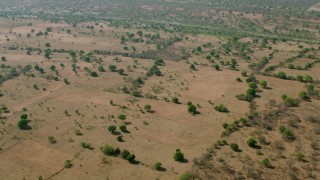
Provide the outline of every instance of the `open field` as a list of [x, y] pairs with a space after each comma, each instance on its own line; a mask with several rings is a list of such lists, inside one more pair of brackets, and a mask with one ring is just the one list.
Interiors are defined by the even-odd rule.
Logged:
[[[233, 1], [178, 1], [130, 2], [131, 7], [125, 6], [127, 1], [107, 1], [108, 7], [99, 0], [81, 2], [73, 7], [59, 0], [54, 4], [43, 1], [16, 1], [17, 7], [6, 1], [7, 8], [0, 12], [0, 179], [140, 179], [319, 179], [320, 146], [317, 140], [320, 134], [320, 57], [319, 16], [314, 10], [316, 1], [306, 3], [296, 0], [291, 4], [285, 0], [276, 6], [260, 0], [250, 4], [251, 10], [244, 6], [249, 0], [237, 3]], [[122, 19], [128, 12], [132, 12], [131, 17], [138, 20]], [[100, 15], [109, 8], [106, 19]], [[292, 17], [282, 17], [289, 12]], [[282, 26], [280, 22], [286, 22], [288, 26]], [[116, 14], [117, 9], [125, 12]], [[60, 12], [59, 17], [53, 12]], [[208, 9], [209, 5], [216, 8]]]

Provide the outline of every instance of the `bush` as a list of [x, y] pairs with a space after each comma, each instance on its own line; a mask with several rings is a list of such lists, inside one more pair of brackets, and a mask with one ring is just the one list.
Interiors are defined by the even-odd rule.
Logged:
[[131, 163], [134, 163], [135, 157], [135, 155], [133, 154], [129, 154], [126, 159]]
[[151, 112], [152, 107], [150, 106], [152, 105], [146, 104], [144, 107], [144, 108], [147, 112]]
[[238, 94], [240, 95], [236, 95], [236, 98], [239, 100], [251, 102], [254, 98], [252, 95], [246, 94]]
[[252, 97], [256, 96], [256, 89], [252, 88], [249, 88], [247, 91], [247, 96]]
[[18, 123], [18, 127], [22, 130], [29, 130], [31, 128], [28, 124], [30, 121], [26, 119], [21, 119]]
[[283, 134], [284, 138], [285, 138], [289, 140], [295, 140], [296, 138], [293, 132], [291, 131], [293, 130], [285, 129], [282, 134]]
[[216, 110], [220, 112], [229, 112], [227, 108], [222, 104], [215, 106], [215, 110]]
[[270, 168], [272, 167], [270, 162], [268, 158], [264, 158], [266, 159], [263, 159], [262, 163], [265, 167]]
[[90, 143], [85, 142], [81, 142], [80, 145], [84, 148], [89, 149], [93, 149], [93, 148]]
[[108, 131], [112, 133], [113, 134], [114, 134], [116, 130], [116, 126], [112, 125], [111, 124], [108, 128]]
[[57, 142], [55, 138], [52, 136], [48, 136], [48, 140], [51, 144], [55, 144]]
[[72, 167], [73, 166], [70, 160], [66, 160], [64, 163], [64, 168], [67, 168], [68, 169]]
[[195, 115], [197, 111], [195, 110], [197, 109], [195, 105], [192, 104], [188, 106], [188, 112], [194, 115], [194, 113]]
[[129, 151], [125, 149], [125, 151], [124, 149], [121, 153], [121, 157], [124, 159], [128, 159], [127, 158], [130, 154], [130, 152]]
[[173, 103], [178, 104], [179, 103], [179, 99], [177, 97], [173, 97], [172, 100]]
[[299, 152], [295, 155], [297, 160], [300, 161], [304, 161], [305, 155], [301, 152]]
[[115, 65], [109, 65], [109, 70], [113, 72], [115, 72], [117, 68]]
[[282, 96], [284, 97], [282, 97], [284, 105], [289, 107], [293, 107], [298, 105], [298, 102], [295, 100], [285, 95]]
[[127, 131], [126, 126], [126, 125], [120, 125], [119, 128], [122, 132], [126, 132]]
[[303, 100], [308, 100], [309, 98], [306, 92], [305, 91], [301, 91], [299, 94], [299, 97]]
[[23, 114], [19, 117], [22, 119], [27, 119], [28, 117], [28, 115], [27, 114]]
[[155, 170], [160, 171], [162, 168], [162, 163], [158, 162], [157, 161], [154, 165], [154, 169], [157, 169]]
[[186, 174], [182, 174], [180, 177], [180, 180], [193, 180], [194, 179], [194, 175], [190, 173], [184, 173]]
[[100, 148], [102, 152], [106, 155], [111, 156], [115, 156], [117, 153], [115, 149], [111, 146], [107, 145], [106, 145], [104, 146], [103, 146]]
[[251, 138], [248, 140], [247, 141], [248, 146], [253, 148], [257, 146], [256, 145], [257, 141], [255, 139]]
[[265, 89], [266, 87], [267, 89], [267, 82], [263, 80], [259, 82], [260, 86]]
[[235, 152], [239, 152], [240, 150], [237, 144], [235, 143], [231, 143], [230, 145], [231, 149], [235, 151]]
[[120, 114], [119, 116], [118, 114], [118, 119], [123, 120], [127, 119], [126, 118], [126, 115], [122, 114]]
[[254, 82], [249, 82], [248, 85], [250, 89], [256, 89], [258, 87], [256, 83]]
[[92, 77], [98, 77], [98, 75], [95, 71], [91, 71], [90, 74]]
[[282, 79], [286, 79], [287, 77], [285, 73], [283, 72], [279, 72], [277, 75], [278, 78]]
[[180, 149], [176, 149], [176, 151], [174, 155], [174, 160], [180, 162], [184, 161], [184, 155], [181, 151]]

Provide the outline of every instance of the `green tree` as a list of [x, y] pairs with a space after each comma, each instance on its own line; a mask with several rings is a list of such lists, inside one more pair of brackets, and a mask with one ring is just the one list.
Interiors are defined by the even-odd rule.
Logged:
[[126, 132], [127, 131], [126, 126], [126, 125], [120, 125], [119, 128], [122, 132]]
[[152, 107], [150, 106], [152, 105], [146, 104], [144, 107], [144, 108], [147, 112], [151, 112]]
[[131, 163], [134, 163], [135, 161], [135, 155], [134, 154], [130, 154], [127, 156], [127, 160]]
[[179, 104], [179, 99], [176, 97], [172, 97], [172, 102], [176, 104]]
[[128, 159], [127, 158], [130, 154], [130, 152], [129, 151], [125, 149], [125, 151], [124, 149], [121, 153], [121, 157], [124, 159]]
[[188, 106], [188, 112], [194, 115], [195, 113], [196, 115], [197, 110], [196, 106], [192, 104]]
[[235, 151], [235, 152], [239, 152], [240, 150], [237, 144], [235, 143], [231, 143], [230, 145], [231, 149]]
[[256, 146], [257, 141], [253, 138], [249, 138], [251, 139], [247, 140], [247, 143], [249, 147], [255, 148]]
[[109, 65], [109, 70], [113, 72], [115, 72], [117, 68], [115, 65]]
[[121, 75], [123, 75], [124, 71], [125, 70], [121, 68], [121, 69], [118, 70], [118, 73]]
[[98, 69], [99, 72], [105, 72], [105, 70], [103, 66], [99, 66]]
[[113, 134], [114, 134], [116, 130], [116, 126], [112, 125], [111, 124], [108, 128], [108, 131], [112, 133]]
[[29, 130], [31, 128], [28, 124], [30, 121], [26, 119], [20, 119], [20, 121], [18, 123], [18, 127], [22, 130]]
[[263, 159], [262, 163], [265, 167], [270, 168], [272, 167], [269, 159], [268, 158], [264, 158], [266, 159]]
[[184, 160], [184, 155], [181, 151], [180, 149], [176, 149], [176, 152], [174, 154], [174, 160], [180, 162], [184, 161], [185, 159]]
[[265, 89], [266, 87], [267, 89], [267, 82], [263, 80], [259, 82], [260, 86]]
[[154, 165], [154, 169], [158, 171], [162, 170], [162, 163], [158, 162], [157, 161]]
[[282, 79], [286, 79], [287, 77], [285, 73], [283, 72], [279, 72], [277, 75], [278, 78]]
[[305, 91], [301, 91], [299, 94], [299, 97], [304, 100], [308, 100], [309, 98], [306, 92]]

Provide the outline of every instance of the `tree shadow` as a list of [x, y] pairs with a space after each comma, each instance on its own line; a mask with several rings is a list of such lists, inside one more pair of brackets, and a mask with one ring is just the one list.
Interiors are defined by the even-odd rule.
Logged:
[[260, 145], [256, 145], [251, 148], [257, 149], [261, 149], [262, 147]]
[[115, 133], [111, 133], [114, 135], [120, 135], [122, 134], [118, 131], [113, 132]]
[[166, 168], [162, 167], [159, 167], [161, 168], [157, 169], [157, 171], [164, 172], [166, 171]]
[[134, 161], [130, 162], [131, 164], [135, 165], [139, 165], [141, 162], [137, 160], [132, 160]]
[[120, 132], [122, 132], [128, 134], [132, 133], [128, 130], [124, 130]]
[[133, 123], [131, 122], [124, 122], [125, 125], [131, 125]]
[[177, 162], [183, 163], [187, 163], [190, 162], [186, 159], [184, 159]]

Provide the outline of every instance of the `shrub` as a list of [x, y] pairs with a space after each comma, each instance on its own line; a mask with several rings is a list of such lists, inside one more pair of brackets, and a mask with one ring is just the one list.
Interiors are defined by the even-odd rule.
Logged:
[[121, 153], [121, 157], [124, 159], [128, 159], [127, 158], [130, 154], [130, 152], [129, 151], [125, 149], [125, 151], [124, 149]]
[[247, 125], [247, 120], [244, 118], [240, 118], [239, 120], [242, 124], [243, 125]]
[[277, 75], [278, 78], [282, 79], [286, 79], [287, 77], [285, 73], [283, 72], [279, 72]]
[[123, 140], [122, 136], [117, 136], [117, 141], [122, 142]]
[[222, 104], [215, 106], [215, 110], [216, 110], [220, 112], [229, 112], [227, 108]]
[[122, 114], [120, 114], [119, 116], [118, 114], [118, 119], [123, 120], [127, 119], [126, 118], [126, 115]]
[[184, 155], [181, 151], [180, 149], [176, 149], [176, 152], [174, 154], [174, 160], [180, 162], [184, 161]]
[[93, 149], [93, 148], [90, 143], [85, 142], [81, 142], [80, 145], [84, 148], [89, 149]]
[[70, 160], [66, 160], [64, 163], [64, 168], [67, 168], [68, 169], [72, 167], [73, 166]]
[[194, 179], [194, 175], [190, 173], [184, 173], [186, 174], [182, 174], [180, 177], [180, 180], [193, 180]]
[[172, 100], [173, 103], [178, 104], [179, 103], [179, 99], [177, 97], [173, 97]]
[[108, 131], [112, 133], [113, 134], [114, 134], [116, 130], [116, 126], [112, 125], [111, 124], [108, 128]]
[[19, 117], [22, 119], [27, 119], [28, 117], [28, 115], [27, 114], [23, 114]]
[[258, 88], [257, 87], [257, 84], [254, 82], [249, 82], [248, 84], [249, 88], [254, 89]]
[[55, 138], [52, 136], [48, 136], [48, 140], [51, 144], [55, 144], [57, 142]]
[[126, 125], [120, 125], [119, 128], [122, 132], [126, 132], [127, 131], [126, 126]]
[[117, 68], [115, 65], [109, 65], [109, 70], [113, 72], [115, 72]]
[[305, 91], [301, 91], [299, 94], [299, 97], [303, 100], [308, 100], [309, 98], [306, 92]]
[[118, 70], [118, 73], [121, 75], [123, 75], [124, 71], [125, 70], [121, 68], [121, 69]]
[[301, 152], [299, 152], [295, 155], [297, 160], [300, 161], [304, 161], [305, 155]]
[[251, 138], [248, 140], [247, 141], [248, 146], [253, 148], [257, 146], [256, 145], [257, 141], [255, 139]]
[[247, 96], [252, 97], [256, 96], [256, 89], [252, 88], [249, 88], [247, 91]]
[[188, 112], [194, 115], [195, 113], [196, 115], [196, 106], [192, 104], [188, 106]]
[[106, 145], [104, 146], [103, 146], [100, 148], [102, 152], [106, 155], [111, 156], [115, 156], [116, 155], [116, 151], [115, 150], [112, 146]]
[[285, 95], [282, 97], [284, 105], [288, 106], [289, 107], [293, 107], [298, 105], [297, 101]]
[[268, 158], [266, 158], [262, 160], [262, 163], [265, 167], [270, 168], [272, 167], [270, 162]]
[[259, 82], [260, 86], [265, 89], [266, 87], [267, 89], [267, 82], [263, 80]]
[[239, 152], [240, 150], [237, 144], [235, 143], [231, 143], [230, 145], [231, 149], [235, 151], [235, 152]]
[[158, 162], [157, 161], [154, 165], [154, 169], [157, 169], [155, 170], [160, 171], [162, 168], [162, 163]]
[[227, 129], [229, 126], [229, 124], [227, 123], [223, 123], [222, 125], [224, 129]]
[[133, 154], [129, 154], [126, 159], [131, 163], [133, 163], [135, 159], [135, 155]]
[[296, 138], [293, 132], [291, 131], [293, 130], [285, 129], [282, 134], [283, 134], [284, 138], [285, 138], [289, 140], [295, 140]]
[[28, 124], [30, 121], [26, 119], [21, 119], [18, 123], [18, 127], [22, 130], [26, 130], [30, 129], [30, 126]]
[[91, 71], [90, 74], [92, 77], [98, 77], [98, 75], [95, 71]]
[[150, 106], [152, 105], [146, 104], [144, 107], [144, 108], [147, 112], [151, 112], [152, 107]]
[[254, 98], [252, 95], [248, 94], [238, 94], [240, 95], [236, 95], [236, 97], [239, 101], [240, 100], [251, 102]]

